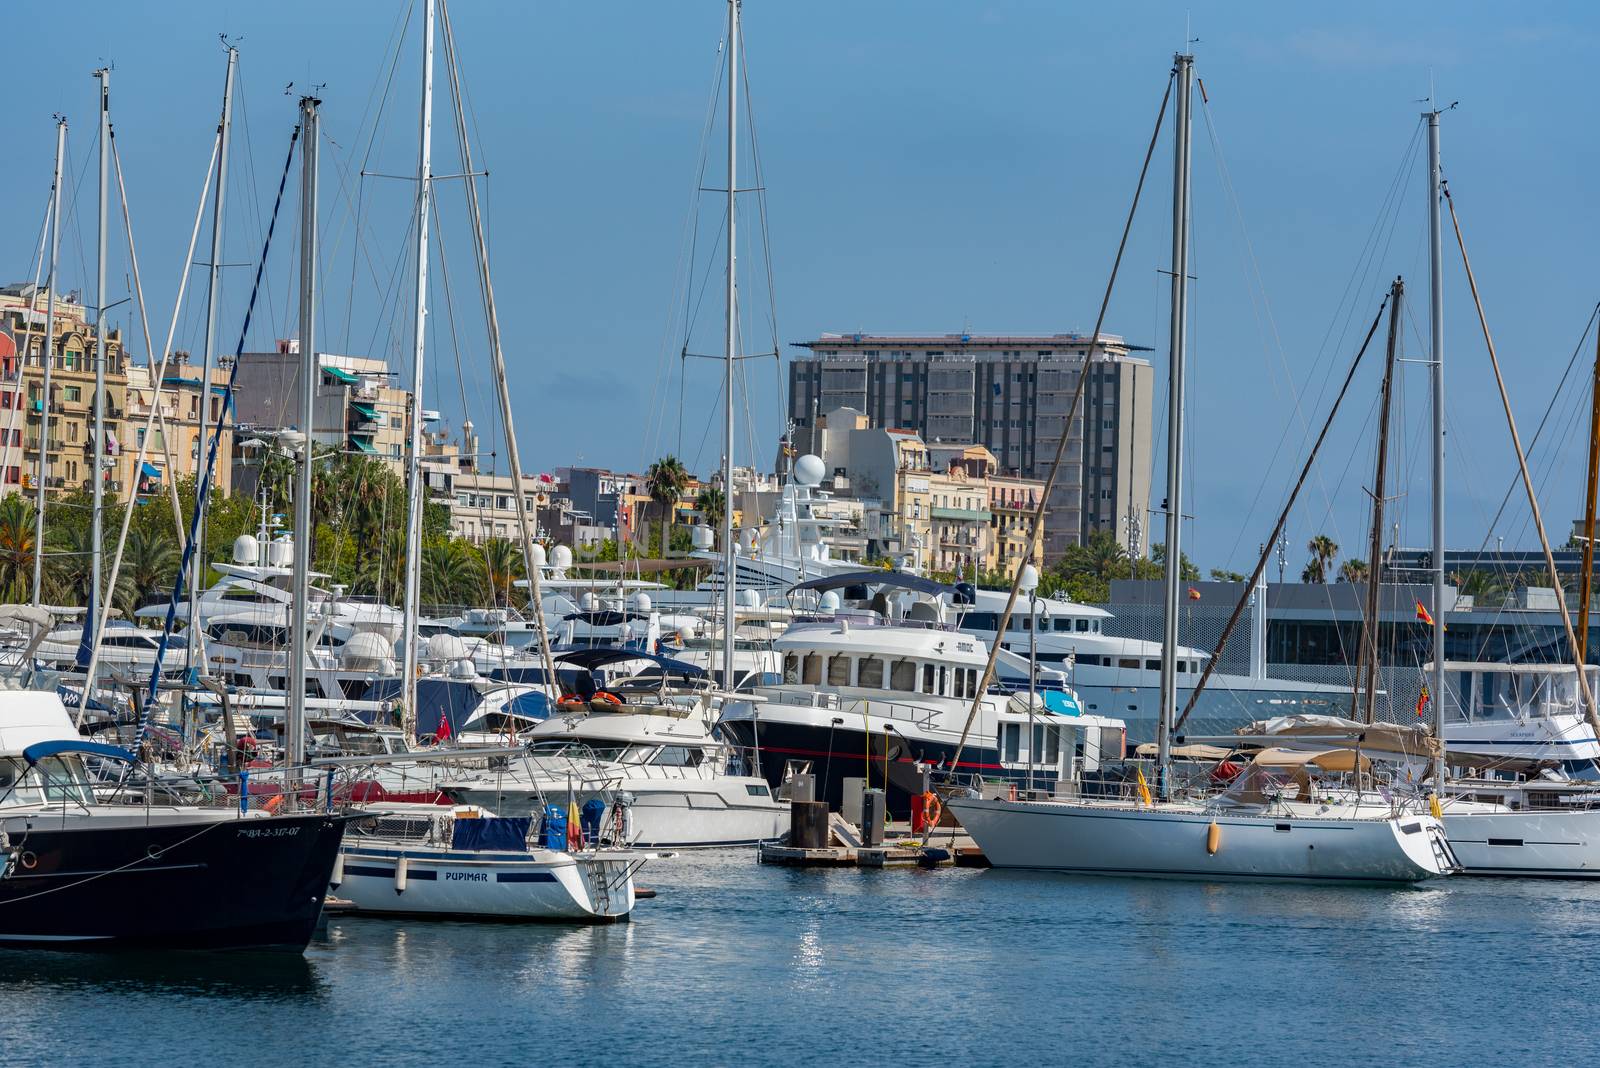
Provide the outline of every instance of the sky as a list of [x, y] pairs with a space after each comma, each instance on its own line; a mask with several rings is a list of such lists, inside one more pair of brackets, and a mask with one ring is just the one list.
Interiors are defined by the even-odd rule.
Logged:
[[[1427, 354], [1426, 188], [1418, 117], [1431, 93], [1443, 108], [1443, 158], [1524, 442], [1551, 412], [1531, 456], [1546, 518], [1558, 543], [1581, 508], [1591, 336], [1564, 379], [1600, 293], [1596, 212], [1585, 209], [1597, 151], [1583, 119], [1600, 18], [1587, 4], [1107, 4], [746, 1], [747, 75], [760, 170], [744, 136], [740, 216], [743, 350], [758, 355], [828, 331], [1021, 333], [1091, 329], [1174, 52], [1190, 42], [1207, 99], [1196, 103], [1185, 547], [1202, 568], [1250, 569], [1347, 364], [1393, 277], [1407, 281], [1401, 358]], [[724, 171], [720, 114], [707, 133], [727, 8], [717, 0], [516, 3], [458, 2], [453, 18], [501, 322], [524, 466], [536, 471], [577, 463], [638, 470], [670, 450], [701, 474], [719, 463], [720, 366], [679, 352], [721, 353], [720, 225]], [[0, 253], [11, 281], [31, 278], [49, 185], [56, 113], [70, 120], [68, 222], [63, 226], [62, 285], [94, 295], [95, 67], [112, 64], [112, 106], [152, 333], [165, 335], [218, 119], [227, 33], [242, 53], [224, 235], [219, 350], [234, 349], [301, 93], [324, 101], [320, 349], [386, 356], [404, 384], [410, 376], [410, 217], [420, 95], [419, 18], [410, 0], [173, 2], [72, 4], [72, 32], [41, 34], [13, 52]], [[1447, 538], [1454, 547], [1536, 545], [1520, 496], [1495, 519], [1517, 471], [1500, 402], [1446, 216]], [[452, 433], [470, 415], [499, 448], [461, 178], [439, 181], [425, 401]], [[1365, 557], [1382, 330], [1288, 525], [1290, 572], [1319, 531]], [[1172, 164], [1169, 114], [1104, 328], [1146, 346], [1157, 369], [1157, 486], [1163, 484]], [[1400, 543], [1428, 540], [1428, 368], [1400, 364], [1388, 495]], [[298, 173], [290, 181], [246, 349], [294, 333]], [[745, 360], [735, 460], [770, 465], [784, 410], [773, 359]], [[442, 54], [436, 75], [435, 174], [461, 173]], [[195, 272], [174, 346], [201, 350], [205, 279]], [[108, 305], [132, 294], [121, 225], [112, 227]], [[109, 313], [144, 354], [134, 303]]]

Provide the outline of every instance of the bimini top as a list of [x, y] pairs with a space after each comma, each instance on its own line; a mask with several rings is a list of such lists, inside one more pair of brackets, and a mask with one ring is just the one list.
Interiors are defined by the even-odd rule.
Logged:
[[795, 585], [790, 592], [809, 590], [824, 592], [855, 586], [878, 586], [906, 589], [931, 595], [950, 594], [957, 603], [971, 603], [974, 588], [968, 583], [947, 584], [935, 580], [901, 571], [870, 570], [821, 577]]
[[675, 659], [636, 649], [616, 647], [587, 647], [558, 653], [553, 658], [556, 663], [569, 665], [591, 671], [609, 664], [632, 660], [643, 660], [657, 665], [664, 673], [694, 678], [702, 677], [707, 673], [700, 667]]
[[77, 753], [104, 757], [132, 763], [136, 761], [127, 749], [102, 743], [97, 743], [85, 740], [59, 739], [39, 742], [26, 747], [22, 752], [23, 757], [30, 766], [46, 758], [64, 753]]

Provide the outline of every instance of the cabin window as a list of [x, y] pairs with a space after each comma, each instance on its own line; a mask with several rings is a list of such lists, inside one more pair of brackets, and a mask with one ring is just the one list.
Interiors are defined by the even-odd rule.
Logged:
[[1181, 660], [1176, 662], [1176, 671], [1180, 673], [1186, 673], [1188, 669], [1187, 662]]
[[936, 692], [942, 695], [947, 695], [952, 694], [950, 671], [945, 666], [941, 665], [938, 669], [938, 688]]
[[894, 662], [891, 671], [891, 688], [897, 691], [914, 692], [916, 688], [916, 665], [914, 661], [903, 660]]
[[1146, 660], [1145, 665], [1146, 669], [1158, 671], [1161, 669], [1161, 662], [1158, 660]]
[[1136, 669], [1140, 667], [1140, 662], [1138, 659], [1122, 658], [1118, 660], [1117, 665], [1120, 668], [1129, 668]]
[[972, 612], [965, 616], [964, 625], [966, 629], [993, 631], [998, 627], [998, 614], [986, 612]]
[[1014, 723], [1006, 723], [1001, 725], [1001, 735], [1000, 742], [1002, 753], [1002, 761], [1008, 763], [1014, 763], [1018, 761], [1021, 735], [1020, 724]]
[[1056, 618], [1053, 622], [1053, 629], [1057, 632], [1068, 632], [1072, 630], [1073, 626], [1073, 620], [1066, 618]]
[[784, 664], [784, 680], [785, 684], [798, 685], [801, 680], [801, 657], [797, 654], [791, 653], [785, 655]]
[[681, 746], [664, 746], [650, 763], [654, 766], [675, 767], [695, 767], [701, 764], [703, 756], [701, 749]]
[[1078, 619], [1076, 622], [1076, 630], [1079, 632], [1088, 632], [1090, 629], [1090, 621], [1086, 619]]
[[1054, 726], [1045, 728], [1044, 764], [1055, 767], [1060, 761], [1060, 734], [1061, 728]]
[[935, 666], [931, 663], [924, 663], [922, 672], [923, 680], [921, 692], [932, 694], [939, 693], [935, 686]]
[[821, 654], [812, 653], [805, 657], [802, 680], [805, 685], [816, 685], [821, 683], [822, 661]]
[[829, 686], [849, 686], [851, 681], [851, 660], [849, 656], [842, 654], [836, 654], [829, 659], [827, 676]]
[[868, 657], [861, 659], [858, 665], [858, 678], [857, 685], [864, 688], [882, 689], [884, 682], [884, 664], [881, 659]]
[[1035, 722], [1032, 727], [1029, 754], [1029, 763], [1038, 764], [1045, 749], [1045, 735], [1048, 728], [1043, 724]]

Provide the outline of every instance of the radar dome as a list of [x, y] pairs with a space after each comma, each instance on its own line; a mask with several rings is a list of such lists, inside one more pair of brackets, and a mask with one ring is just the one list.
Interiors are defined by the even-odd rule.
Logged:
[[234, 540], [232, 551], [232, 556], [234, 564], [249, 565], [254, 565], [258, 563], [259, 555], [259, 543], [255, 536], [248, 534], [243, 534]]
[[741, 607], [750, 608], [759, 608], [761, 605], [761, 597], [757, 590], [751, 589], [743, 589], [738, 591], [738, 599]]
[[596, 594], [592, 592], [585, 592], [580, 599], [580, 607], [582, 611], [591, 613], [597, 611], [599, 607], [599, 600]]
[[796, 463], [794, 470], [794, 478], [798, 485], [815, 488], [820, 485], [826, 472], [826, 468], [822, 459], [812, 454], [807, 454], [800, 457]]
[[472, 679], [477, 675], [471, 659], [462, 658], [451, 661], [448, 671], [451, 678], [461, 680]]
[[566, 570], [572, 566], [573, 558], [571, 549], [563, 545], [557, 545], [550, 555], [550, 565], [559, 570]]
[[692, 528], [691, 535], [693, 547], [698, 550], [711, 550], [714, 544], [714, 535], [709, 526], [699, 525]]
[[535, 568], [542, 568], [546, 566], [548, 561], [548, 555], [546, 549], [541, 545], [536, 544], [530, 547], [529, 553], [532, 563]]
[[435, 661], [453, 661], [469, 656], [466, 643], [457, 635], [449, 633], [440, 633], [434, 635], [427, 640], [425, 651], [428, 659]]
[[385, 661], [392, 660], [394, 656], [394, 647], [382, 634], [364, 631], [352, 635], [344, 644], [340, 651], [340, 665], [354, 670], [373, 669]]
[[277, 568], [286, 568], [292, 566], [293, 560], [293, 542], [285, 538], [276, 538], [267, 544], [267, 562], [269, 566]]
[[641, 592], [636, 595], [634, 599], [634, 606], [636, 610], [641, 613], [647, 613], [651, 611], [652, 603], [650, 597], [645, 593]]
[[836, 612], [840, 607], [841, 601], [837, 591], [828, 591], [821, 596], [820, 603], [820, 607], [823, 612]]

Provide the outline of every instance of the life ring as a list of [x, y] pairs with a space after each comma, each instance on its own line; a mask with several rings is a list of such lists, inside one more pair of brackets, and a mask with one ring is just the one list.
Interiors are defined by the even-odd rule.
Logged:
[[30, 851], [23, 851], [18, 855], [18, 860], [22, 867], [29, 870], [34, 869], [37, 865], [37, 858], [35, 854]]
[[597, 691], [591, 699], [591, 703], [599, 702], [619, 706], [624, 702], [616, 695], [605, 691]]
[[931, 791], [922, 794], [921, 809], [921, 814], [924, 825], [928, 827], [932, 827], [937, 825], [942, 815], [942, 806], [936, 794]]

